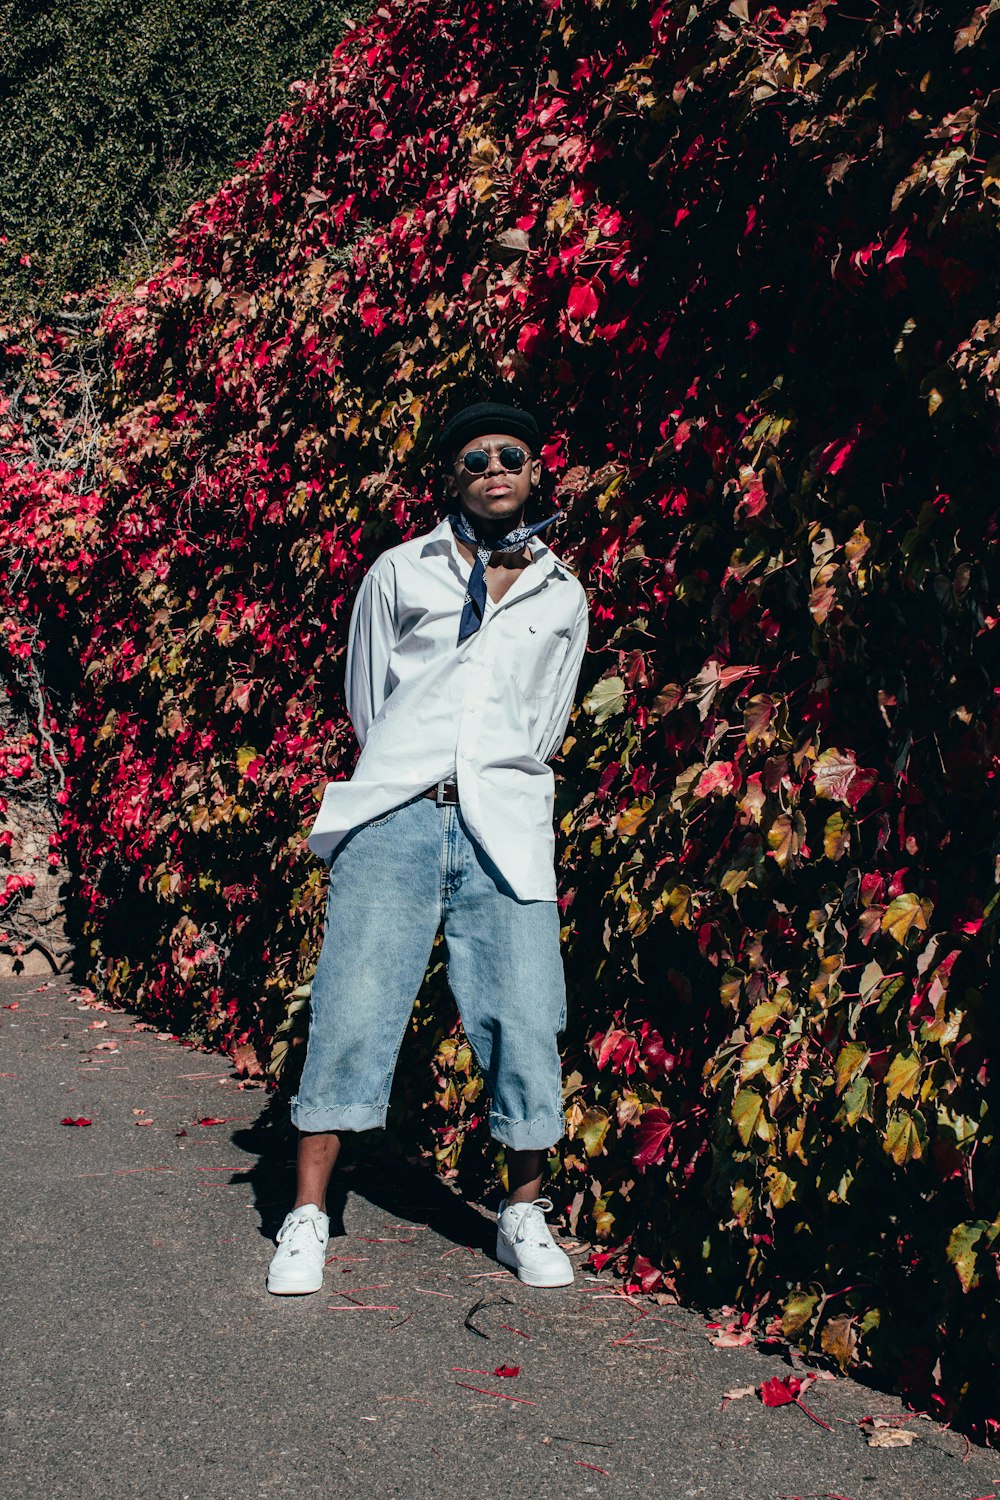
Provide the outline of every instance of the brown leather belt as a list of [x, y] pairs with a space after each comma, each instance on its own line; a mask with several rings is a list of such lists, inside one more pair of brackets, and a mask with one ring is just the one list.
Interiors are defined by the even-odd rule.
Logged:
[[435, 800], [438, 806], [447, 805], [459, 805], [457, 781], [452, 780], [440, 782], [425, 791], [422, 795]]

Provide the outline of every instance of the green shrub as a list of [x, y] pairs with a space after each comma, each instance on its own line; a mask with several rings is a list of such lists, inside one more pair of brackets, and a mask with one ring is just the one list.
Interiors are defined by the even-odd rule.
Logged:
[[168, 6], [156, 0], [57, 0], [42, 7], [30, 0], [2, 0], [0, 18], [6, 62], [0, 81], [5, 126], [0, 134], [0, 219], [8, 240], [9, 264], [0, 270], [0, 309], [29, 300], [53, 307], [65, 289], [80, 290], [117, 272], [123, 256], [156, 245], [178, 215], [255, 147], [264, 125], [281, 107], [289, 81], [311, 73], [339, 39], [348, 8], [347, 0], [183, 0]]

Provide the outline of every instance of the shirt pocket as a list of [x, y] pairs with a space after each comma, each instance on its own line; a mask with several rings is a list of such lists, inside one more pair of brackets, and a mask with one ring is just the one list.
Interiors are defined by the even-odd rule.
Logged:
[[512, 631], [509, 646], [511, 654], [511, 674], [522, 697], [530, 704], [549, 702], [558, 691], [560, 677], [569, 649], [569, 635], [558, 631], [542, 631], [540, 627], [521, 626]]

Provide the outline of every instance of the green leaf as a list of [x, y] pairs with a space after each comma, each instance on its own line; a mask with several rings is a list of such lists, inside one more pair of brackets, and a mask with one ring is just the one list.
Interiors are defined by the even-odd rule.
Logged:
[[820, 1294], [814, 1291], [795, 1290], [786, 1300], [782, 1312], [781, 1325], [784, 1336], [789, 1339], [794, 1339], [812, 1319], [820, 1300]]
[[764, 1074], [772, 1084], [777, 1078], [770, 1076], [774, 1071], [772, 1065], [777, 1044], [773, 1038], [761, 1035], [753, 1038], [741, 1052], [740, 1076], [741, 1082], [759, 1074]]
[[769, 1168], [767, 1174], [767, 1181], [769, 1196], [774, 1207], [779, 1209], [785, 1207], [794, 1197], [796, 1182], [784, 1172], [775, 1168]]
[[774, 1128], [766, 1117], [763, 1097], [754, 1090], [742, 1089], [735, 1096], [732, 1107], [732, 1117], [744, 1146], [749, 1146], [751, 1137], [755, 1135], [766, 1142], [773, 1138]]
[[976, 1246], [986, 1230], [990, 1227], [986, 1220], [961, 1222], [953, 1229], [949, 1237], [946, 1249], [947, 1258], [954, 1266], [964, 1293], [966, 1293], [982, 1279], [976, 1270], [977, 1262]]
[[779, 1017], [789, 1011], [790, 1007], [786, 999], [773, 998], [761, 1002], [755, 1006], [749, 1015], [747, 1022], [752, 1036], [765, 1030]]
[[884, 1142], [884, 1149], [900, 1167], [909, 1161], [921, 1157], [926, 1143], [926, 1128], [922, 1116], [915, 1112], [911, 1114], [905, 1111], [899, 1111], [890, 1116]]
[[599, 681], [584, 698], [583, 705], [585, 712], [593, 716], [597, 724], [601, 724], [611, 716], [622, 712], [624, 708], [626, 687], [622, 678], [614, 676]]
[[871, 1119], [872, 1086], [869, 1080], [860, 1074], [854, 1078], [844, 1093], [843, 1098], [844, 1117], [849, 1125], [853, 1127], [861, 1117]]
[[870, 960], [862, 972], [859, 987], [860, 996], [863, 1003], [867, 1002], [873, 995], [884, 976], [884, 972], [879, 964], [874, 960]]
[[588, 1157], [595, 1157], [601, 1150], [610, 1125], [610, 1117], [603, 1108], [592, 1106], [585, 1111], [576, 1127], [576, 1137], [583, 1141]]

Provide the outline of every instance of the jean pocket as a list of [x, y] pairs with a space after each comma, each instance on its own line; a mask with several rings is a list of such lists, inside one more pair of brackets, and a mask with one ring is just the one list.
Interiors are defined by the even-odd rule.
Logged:
[[399, 812], [402, 809], [398, 806], [391, 809], [384, 814], [371, 819], [365, 822], [362, 826], [365, 828], [373, 828], [378, 827], [392, 820]]

